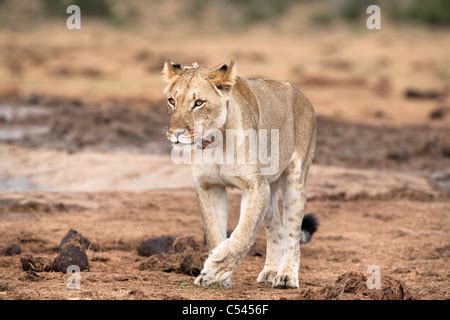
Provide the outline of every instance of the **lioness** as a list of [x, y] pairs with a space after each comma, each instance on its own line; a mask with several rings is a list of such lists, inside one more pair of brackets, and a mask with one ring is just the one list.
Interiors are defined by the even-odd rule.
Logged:
[[[277, 130], [279, 139], [268, 144], [268, 150], [276, 142], [279, 154], [276, 172], [261, 174], [261, 164], [197, 163], [192, 165], [193, 178], [204, 225], [205, 237], [210, 253], [199, 276], [195, 280], [196, 285], [203, 286], [217, 283], [230, 288], [232, 274], [237, 265], [246, 255], [255, 240], [260, 223], [264, 224], [267, 240], [266, 262], [257, 279], [257, 283], [271, 283], [274, 288], [295, 288], [299, 287], [300, 243], [307, 243], [318, 226], [314, 216], [304, 214], [306, 200], [305, 185], [308, 171], [314, 155], [316, 136], [316, 127], [313, 107], [304, 95], [288, 82], [260, 79], [246, 79], [238, 76], [235, 63], [222, 64], [212, 68], [201, 67], [196, 64], [186, 67], [166, 60], [162, 73], [167, 85], [165, 92], [171, 117], [167, 137], [174, 148], [191, 149], [203, 149], [212, 142], [202, 134], [209, 128], [223, 132], [228, 129]], [[233, 186], [242, 190], [242, 198], [239, 222], [229, 238], [227, 238], [228, 209], [226, 191], [226, 186]], [[283, 196], [283, 213], [281, 218], [278, 211], [278, 192], [280, 188]], [[238, 146], [238, 150], [249, 152], [249, 147], [245, 143]]]

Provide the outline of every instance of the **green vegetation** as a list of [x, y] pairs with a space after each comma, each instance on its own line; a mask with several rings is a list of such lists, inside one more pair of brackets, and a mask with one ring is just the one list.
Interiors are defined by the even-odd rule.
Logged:
[[275, 0], [277, 1], [269, 0], [230, 0], [230, 3], [237, 8], [242, 15], [243, 20], [247, 23], [250, 24], [271, 19], [276, 18], [282, 15], [292, 4], [301, 2], [297, 0]]
[[43, 3], [43, 7], [46, 15], [53, 17], [65, 16], [67, 7], [70, 5], [76, 5], [80, 7], [83, 16], [102, 19], [113, 25], [120, 26], [125, 24], [137, 15], [132, 5], [128, 5], [124, 2], [122, 2], [121, 10], [117, 10], [115, 6], [120, 0], [41, 0]]
[[[321, 9], [310, 16], [310, 21], [316, 25], [328, 25], [337, 19], [352, 22], [366, 18], [366, 10], [369, 5], [375, 4], [381, 7], [383, 18], [387, 17], [396, 22], [403, 23], [420, 23], [432, 26], [450, 27], [450, 0], [331, 0], [179, 0], [180, 15], [188, 19], [199, 19], [212, 4], [224, 9], [224, 15], [218, 19], [223, 21], [225, 25], [231, 26], [225, 12], [233, 15], [232, 26], [237, 28], [254, 24], [271, 22], [281, 18], [293, 5], [321, 4]], [[40, 9], [43, 17], [65, 17], [67, 5], [74, 4], [80, 6], [83, 15], [96, 18], [103, 19], [113, 24], [123, 24], [133, 21], [139, 21], [140, 9], [145, 6], [157, 10], [168, 0], [146, 0], [126, 2], [122, 0], [35, 0], [40, 6], [33, 6]], [[0, 13], [3, 8], [9, 9], [13, 6], [26, 11], [28, 7], [22, 0], [16, 2], [12, 0], [0, 0]], [[3, 17], [9, 14], [4, 12]], [[161, 12], [162, 18], [165, 12]]]
[[391, 11], [393, 14], [394, 18], [398, 18], [404, 20], [419, 21], [430, 25], [439, 26], [450, 26], [450, 1], [446, 0], [420, 0], [422, 1], [415, 0], [409, 8], [408, 6], [404, 12], [398, 6]]
[[338, 15], [348, 21], [354, 21], [359, 19], [366, 14], [366, 10], [369, 5], [375, 4], [380, 5], [380, 1], [366, 0], [347, 0], [342, 2], [342, 4], [338, 8]]
[[315, 12], [310, 16], [310, 20], [314, 25], [323, 26], [327, 26], [329, 25], [335, 20], [335, 16], [328, 12]]
[[70, 5], [78, 5], [82, 10], [83, 15], [98, 17], [108, 18], [112, 16], [111, 3], [107, 0], [43, 0], [45, 10], [47, 14], [54, 16], [59, 16], [66, 13], [66, 8]]
[[[280, 17], [293, 4], [308, 1], [306, 0], [227, 0], [219, 4], [232, 10], [237, 19], [234, 19], [235, 23], [237, 20], [241, 26], [249, 25], [260, 22], [266, 22]], [[196, 16], [197, 17], [203, 13], [211, 3], [218, 0], [191, 0], [186, 2], [187, 12]]]
[[400, 1], [362, 0], [346, 0], [342, 2], [339, 11], [339, 15], [347, 21], [354, 21], [359, 19], [366, 14], [366, 8], [371, 4], [375, 4], [380, 6], [382, 13], [386, 13], [391, 20], [399, 22], [418, 22], [432, 26], [450, 26], [450, 1], [446, 0], [418, 0]]

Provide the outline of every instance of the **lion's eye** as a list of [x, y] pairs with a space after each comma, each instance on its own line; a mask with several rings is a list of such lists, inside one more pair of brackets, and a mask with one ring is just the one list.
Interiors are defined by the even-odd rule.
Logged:
[[170, 98], [167, 100], [170, 105], [174, 106], [175, 104], [175, 100], [172, 98]]
[[203, 100], [197, 100], [194, 102], [194, 106], [193, 108], [199, 107], [203, 105], [205, 101]]

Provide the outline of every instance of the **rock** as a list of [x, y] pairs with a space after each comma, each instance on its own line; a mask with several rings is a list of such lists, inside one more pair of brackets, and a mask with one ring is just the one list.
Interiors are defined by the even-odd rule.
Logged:
[[409, 152], [405, 150], [395, 150], [397, 151], [392, 151], [387, 153], [386, 157], [391, 160], [395, 161], [399, 163], [405, 162], [409, 160], [411, 156]]
[[404, 94], [406, 98], [413, 99], [438, 99], [443, 97], [443, 93], [436, 90], [422, 90], [414, 88], [407, 88]]
[[447, 111], [446, 108], [442, 107], [438, 107], [429, 112], [429, 118], [433, 120], [436, 120], [444, 118], [446, 111]]
[[79, 267], [81, 271], [89, 271], [90, 269], [88, 259], [84, 248], [76, 238], [64, 244], [61, 248], [59, 255], [54, 260], [52, 266], [53, 271], [61, 272], [65, 273], [70, 265], [75, 265]]
[[94, 257], [93, 258], [92, 256], [91, 261], [100, 262], [106, 262], [110, 261], [110, 258], [106, 257], [96, 256]]
[[439, 140], [439, 144], [441, 153], [444, 157], [450, 157], [450, 137], [448, 136], [442, 136]]
[[138, 246], [137, 251], [140, 256], [149, 256], [162, 253], [166, 253], [170, 251], [174, 242], [175, 238], [171, 236], [162, 236], [160, 237], [156, 237], [145, 240]]
[[172, 248], [174, 252], [179, 253], [191, 250], [196, 251], [200, 250], [201, 247], [199, 243], [195, 240], [193, 236], [183, 236], [181, 237], [177, 237], [173, 243]]
[[91, 251], [97, 252], [101, 251], [101, 248], [99, 244], [95, 243], [91, 243], [89, 247], [88, 246], [88, 250], [93, 250]]
[[91, 244], [91, 241], [85, 237], [80, 233], [73, 229], [70, 229], [68, 232], [61, 241], [59, 247], [62, 248], [64, 244], [68, 243], [70, 241], [75, 240], [79, 242], [83, 247], [86, 251], [88, 249]]
[[5, 249], [3, 254], [6, 256], [13, 256], [21, 254], [21, 247], [19, 245], [13, 244], [11, 245]]
[[51, 271], [52, 267], [52, 264], [50, 260], [46, 258], [38, 256], [39, 257], [34, 257], [30, 255], [25, 255], [21, 257], [21, 262], [22, 268], [24, 271], [45, 272]]

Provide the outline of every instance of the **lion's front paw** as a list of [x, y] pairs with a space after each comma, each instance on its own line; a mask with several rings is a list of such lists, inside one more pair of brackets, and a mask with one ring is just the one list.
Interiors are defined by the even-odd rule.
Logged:
[[232, 270], [226, 267], [226, 265], [222, 262], [215, 262], [209, 257], [205, 262], [204, 268], [202, 270], [199, 276], [195, 280], [195, 284], [199, 286], [204, 286], [217, 285], [226, 288], [230, 288], [232, 284], [231, 278]]
[[299, 287], [299, 283], [298, 274], [290, 273], [278, 273], [273, 279], [272, 284], [273, 288], [280, 288], [284, 289], [289, 288], [297, 288]]
[[275, 276], [276, 276], [277, 272], [277, 271], [264, 268], [259, 274], [257, 278], [257, 283], [263, 283], [267, 284], [268, 283], [272, 283]]
[[195, 284], [201, 286], [208, 286], [214, 284], [227, 288], [231, 287], [232, 282], [231, 279], [232, 273], [237, 263], [237, 258], [230, 249], [229, 242], [225, 241], [214, 250], [205, 262], [204, 266], [199, 276], [195, 279]]
[[224, 279], [211, 272], [204, 270], [203, 269], [199, 276], [195, 279], [195, 285], [200, 286], [212, 286], [216, 285], [221, 288], [225, 288], [227, 289], [232, 287], [231, 273], [228, 277]]

